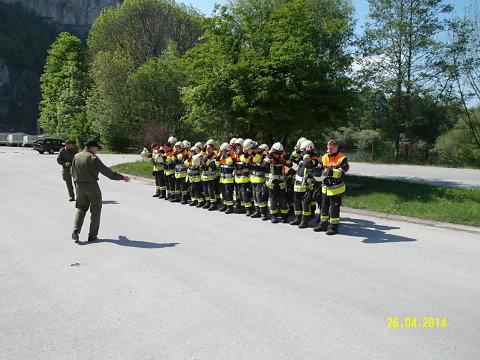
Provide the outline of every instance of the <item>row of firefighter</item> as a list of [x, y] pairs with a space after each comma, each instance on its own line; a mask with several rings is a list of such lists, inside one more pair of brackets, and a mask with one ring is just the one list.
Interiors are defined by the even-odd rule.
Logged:
[[[204, 144], [197, 142], [193, 147], [189, 141], [178, 141], [172, 135], [164, 145], [152, 144], [151, 150], [144, 148], [141, 154], [143, 159], [152, 162], [156, 186], [154, 197], [214, 211], [219, 210], [229, 214], [240, 212], [252, 218], [270, 219], [272, 223], [289, 223], [305, 229], [313, 218], [318, 205], [320, 212], [317, 225], [313, 231], [324, 231], [330, 235], [336, 234], [339, 228], [340, 216], [341, 196], [345, 191], [344, 175], [350, 169], [346, 156], [339, 152], [339, 146], [336, 140], [328, 141], [325, 154], [321, 157], [317, 152], [313, 142], [303, 137], [298, 140], [292, 152], [288, 155], [281, 143], [277, 142], [270, 147], [266, 144], [259, 144], [252, 139], [232, 138], [229, 143], [223, 143], [219, 146], [211, 139]], [[294, 213], [294, 220], [289, 222], [289, 213]]]

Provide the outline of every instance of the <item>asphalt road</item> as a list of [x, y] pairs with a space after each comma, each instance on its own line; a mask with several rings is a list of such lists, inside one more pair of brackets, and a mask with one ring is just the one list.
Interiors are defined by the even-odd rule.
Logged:
[[[0, 359], [226, 359], [230, 360], [273, 359], [446, 359], [477, 360], [480, 353], [480, 235], [344, 213], [341, 234], [331, 237], [283, 224], [270, 224], [238, 214], [230, 215], [193, 208], [152, 198], [153, 186], [138, 179], [128, 183], [100, 179], [104, 202], [99, 242], [85, 243], [88, 231], [82, 231], [80, 246], [70, 239], [75, 205], [67, 201], [67, 193], [54, 155], [42, 155], [22, 149], [17, 151], [0, 149]], [[404, 322], [405, 317], [417, 318], [417, 327], [387, 327], [390, 316]], [[447, 327], [422, 327], [425, 317], [447, 319]], [[99, 155], [108, 164], [126, 160], [120, 156]]]
[[367, 176], [395, 180], [422, 183], [434, 185], [465, 188], [480, 189], [480, 170], [476, 169], [450, 168], [410, 165], [401, 165], [379, 164], [352, 162], [349, 174], [354, 175]]

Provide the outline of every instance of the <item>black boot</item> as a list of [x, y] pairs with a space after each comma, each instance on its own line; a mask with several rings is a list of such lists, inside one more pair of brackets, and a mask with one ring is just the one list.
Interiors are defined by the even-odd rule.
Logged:
[[241, 205], [240, 199], [236, 199], [234, 207], [236, 208], [234, 209], [241, 209], [242, 206]]
[[337, 224], [330, 224], [330, 225], [327, 231], [326, 232], [327, 235], [334, 235], [338, 233], [338, 229], [339, 225]]
[[171, 194], [169, 193], [167, 193], [165, 198], [164, 199], [164, 200], [169, 201], [171, 198]]
[[261, 216], [260, 210], [259, 207], [255, 207], [255, 212], [253, 214], [252, 213], [250, 217], [253, 218], [260, 218]]
[[308, 224], [309, 216], [302, 216], [300, 224], [297, 226], [301, 229], [308, 227]]
[[288, 214], [282, 214], [282, 223], [288, 223]]
[[232, 214], [233, 212], [233, 205], [228, 205], [226, 210], [225, 213], [226, 214]]
[[218, 210], [221, 212], [225, 212], [227, 209], [227, 205], [225, 204], [223, 204], [221, 208]]
[[161, 190], [160, 193], [159, 199], [164, 199], [166, 197], [166, 193], [165, 190]]
[[250, 217], [252, 214], [251, 207], [246, 207], [245, 210], [246, 212], [245, 213], [247, 217]]
[[197, 206], [198, 204], [198, 200], [193, 200], [195, 201], [191, 201], [193, 202], [188, 205], [190, 206]]
[[203, 209], [207, 209], [209, 208], [211, 204], [210, 200], [206, 200], [208, 201], [205, 201], [205, 203], [203, 207]]
[[203, 208], [204, 206], [204, 201], [200, 202], [197, 202], [199, 203], [195, 206], [198, 208]]
[[301, 223], [302, 217], [301, 215], [295, 215], [295, 220], [291, 222], [290, 221], [290, 225], [299, 225]]
[[261, 217], [262, 221], [266, 221], [268, 220], [266, 208], [262, 208], [261, 213]]
[[217, 210], [217, 204], [215, 203], [211, 203], [210, 207], [208, 209], [209, 211], [213, 211]]
[[278, 223], [278, 220], [276, 215], [275, 214], [271, 214], [271, 223]]
[[159, 197], [160, 195], [160, 191], [156, 190], [158, 191], [151, 197]]
[[328, 221], [324, 221], [320, 222], [319, 226], [315, 227], [313, 230], [313, 231], [318, 232], [327, 231], [329, 223]]

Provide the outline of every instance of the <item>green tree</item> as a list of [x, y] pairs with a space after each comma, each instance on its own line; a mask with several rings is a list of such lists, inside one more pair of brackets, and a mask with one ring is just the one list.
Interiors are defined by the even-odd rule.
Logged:
[[128, 0], [116, 9], [106, 9], [94, 23], [88, 37], [89, 53], [92, 59], [91, 74], [93, 81], [92, 95], [88, 100], [88, 117], [91, 121], [95, 130], [100, 134], [107, 147], [113, 150], [119, 150], [142, 142], [139, 138], [156, 124], [170, 127], [170, 130], [177, 130], [184, 111], [180, 98], [179, 87], [183, 86], [184, 76], [175, 64], [176, 59], [197, 42], [202, 30], [198, 13], [186, 6], [177, 4], [173, 1], [163, 0]]
[[41, 77], [41, 86], [42, 100], [40, 104], [40, 126], [51, 135], [67, 138], [72, 138], [80, 142], [84, 141], [89, 132], [89, 126], [86, 119], [85, 110], [85, 100], [88, 94], [89, 86], [86, 54], [80, 39], [65, 32], [60, 34], [49, 50], [44, 72]]
[[236, 134], [271, 142], [275, 139], [286, 140], [288, 135], [299, 129], [306, 131], [327, 125], [338, 125], [345, 117], [346, 110], [351, 104], [352, 94], [349, 89], [350, 82], [346, 74], [352, 60], [345, 50], [352, 34], [352, 10], [347, 2], [328, 0], [315, 1], [301, 0], [259, 1], [243, 0], [231, 2], [228, 6], [220, 7], [218, 14], [206, 21], [203, 43], [190, 50], [183, 58], [183, 65], [189, 75], [189, 86], [184, 89], [184, 100], [187, 106], [189, 121], [197, 130], [207, 132], [216, 138]]
[[358, 61], [362, 66], [361, 81], [381, 90], [386, 96], [391, 104], [391, 110], [387, 120], [392, 123], [394, 136], [391, 140], [395, 141], [398, 157], [401, 136], [412, 137], [411, 129], [415, 121], [414, 112], [415, 103], [414, 98], [429, 93], [435, 93], [434, 80], [437, 75], [435, 64], [437, 60], [438, 50], [444, 45], [434, 39], [445, 29], [444, 22], [439, 19], [439, 15], [448, 13], [452, 11], [452, 6], [443, 4], [443, 0], [369, 0], [371, 22], [367, 22], [365, 26], [365, 33], [359, 42], [360, 54]]

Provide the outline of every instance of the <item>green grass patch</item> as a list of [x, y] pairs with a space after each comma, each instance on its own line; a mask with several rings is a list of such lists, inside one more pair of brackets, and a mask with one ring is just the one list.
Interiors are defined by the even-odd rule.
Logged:
[[474, 189], [465, 189], [388, 180], [356, 176], [346, 176], [346, 183], [366, 184], [365, 188], [357, 189], [348, 189], [343, 199], [343, 205], [352, 208], [362, 209], [437, 221], [475, 226], [480, 226], [480, 190]]
[[150, 179], [154, 179], [154, 176], [152, 174], [153, 168], [153, 164], [148, 161], [139, 161], [135, 162], [127, 163], [115, 165], [110, 168], [113, 170], [125, 174], [133, 175]]
[[[348, 189], [343, 198], [343, 205], [348, 207], [406, 216], [444, 222], [462, 224], [474, 226], [480, 226], [480, 190], [447, 187], [380, 179], [370, 177], [352, 176], [346, 176], [346, 183], [366, 184], [362, 189]], [[121, 164], [112, 167], [113, 171], [153, 179], [152, 172], [152, 163], [144, 161]]]

